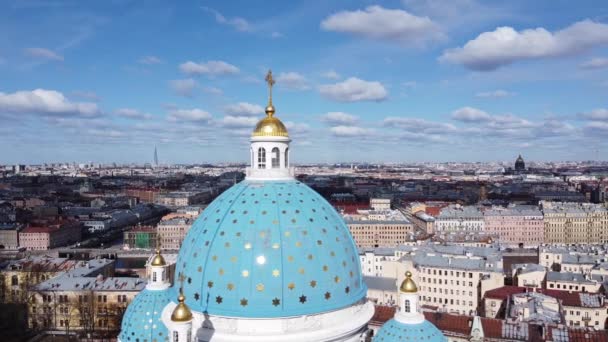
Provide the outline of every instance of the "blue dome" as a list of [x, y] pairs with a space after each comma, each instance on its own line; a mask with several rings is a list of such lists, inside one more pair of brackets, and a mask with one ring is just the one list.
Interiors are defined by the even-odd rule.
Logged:
[[342, 218], [327, 201], [309, 187], [295, 180], [277, 181], [259, 181], [245, 180], [227, 190], [209, 205], [193, 225], [187, 235], [179, 252], [176, 268], [176, 281], [182, 273], [185, 278], [183, 285], [187, 305], [193, 310], [219, 316], [261, 318], [285, 317], [319, 313], [344, 308], [352, 305], [365, 297], [367, 289], [362, 279], [356, 246]]
[[425, 320], [421, 323], [417, 324], [407, 324], [401, 323], [392, 318], [384, 324], [373, 339], [374, 342], [413, 341], [438, 342], [447, 342], [447, 340], [439, 329], [429, 322]]
[[126, 310], [122, 320], [121, 332], [119, 336], [120, 341], [125, 342], [158, 342], [169, 341], [168, 331], [161, 319], [161, 314], [163, 309], [170, 301], [170, 296], [172, 292], [168, 290], [153, 290], [143, 289], [133, 300], [129, 305]]

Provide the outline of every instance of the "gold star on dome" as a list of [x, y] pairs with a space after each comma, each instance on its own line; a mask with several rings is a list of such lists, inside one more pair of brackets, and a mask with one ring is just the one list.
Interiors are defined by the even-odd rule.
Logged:
[[244, 307], [248, 305], [248, 300], [246, 298], [242, 298], [240, 301], [240, 305]]
[[295, 284], [292, 282], [288, 284], [288, 288], [289, 290], [293, 290], [295, 288]]
[[310, 286], [313, 288], [316, 287], [317, 283], [315, 280], [313, 280], [310, 282]]
[[216, 302], [219, 304], [221, 304], [223, 300], [224, 299], [220, 296], [217, 296], [216, 298]]
[[280, 299], [276, 298], [275, 297], [272, 301], [272, 305], [275, 306], [281, 305], [280, 304]]
[[303, 295], [299, 297], [299, 299], [300, 303], [304, 304], [305, 303], [307, 299], [305, 295]]
[[280, 271], [278, 269], [274, 269], [272, 272], [272, 274], [274, 277], [278, 277], [280, 275]]

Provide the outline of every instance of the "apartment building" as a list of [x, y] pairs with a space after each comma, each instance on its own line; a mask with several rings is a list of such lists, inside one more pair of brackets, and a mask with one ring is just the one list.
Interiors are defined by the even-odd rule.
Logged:
[[545, 243], [562, 243], [569, 244], [584, 243], [588, 244], [597, 243], [604, 243], [608, 242], [608, 210], [603, 205], [587, 203], [571, 203], [573, 202], [562, 203], [541, 201], [541, 207], [544, 215], [545, 239]]
[[411, 240], [414, 229], [413, 224], [400, 212], [396, 210], [386, 210], [382, 211], [372, 210], [357, 210], [357, 214], [346, 214], [344, 218], [357, 245], [360, 248], [388, 247], [397, 246]]
[[25, 228], [19, 232], [19, 242], [20, 246], [28, 250], [46, 250], [58, 247], [66, 246], [81, 240], [82, 228], [81, 223], [68, 221], [69, 222], [45, 222], [35, 223]]
[[435, 220], [434, 227], [435, 232], [438, 234], [453, 232], [480, 232], [484, 231], [484, 219], [483, 214], [477, 207], [471, 206], [450, 205], [450, 206], [441, 209]]
[[494, 207], [483, 212], [484, 223], [484, 228], [487, 234], [497, 237], [499, 242], [506, 245], [516, 246], [521, 243], [525, 246], [536, 247], [544, 242], [544, 222], [542, 212], [534, 206], [516, 206], [507, 208], [501, 207]]

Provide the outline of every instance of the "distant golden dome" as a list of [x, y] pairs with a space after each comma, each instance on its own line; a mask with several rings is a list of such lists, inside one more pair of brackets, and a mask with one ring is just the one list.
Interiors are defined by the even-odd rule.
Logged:
[[401, 284], [400, 289], [401, 292], [410, 293], [415, 293], [418, 291], [417, 287], [415, 283], [412, 279], [412, 273], [408, 270], [405, 274], [405, 278]]
[[163, 257], [160, 253], [160, 249], [158, 249], [157, 248], [156, 253], [151, 262], [151, 266], [165, 266], [166, 264], [166, 263]]
[[178, 304], [174, 309], [171, 315], [171, 320], [174, 322], [187, 322], [191, 321], [193, 317], [192, 313], [189, 308], [185, 303], [185, 298], [182, 293], [180, 288], [180, 294], [178, 298]]

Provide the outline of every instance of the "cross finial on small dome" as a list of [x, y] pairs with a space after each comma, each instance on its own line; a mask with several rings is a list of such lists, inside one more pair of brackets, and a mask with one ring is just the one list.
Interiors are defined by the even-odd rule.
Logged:
[[274, 85], [276, 82], [272, 76], [272, 72], [273, 71], [269, 70], [265, 78], [266, 82], [267, 82], [269, 91], [269, 95], [268, 104], [265, 110], [266, 114], [270, 117], [274, 115], [275, 111], [275, 109], [272, 103], [272, 89]]

